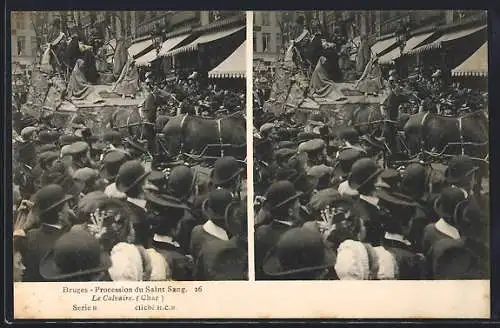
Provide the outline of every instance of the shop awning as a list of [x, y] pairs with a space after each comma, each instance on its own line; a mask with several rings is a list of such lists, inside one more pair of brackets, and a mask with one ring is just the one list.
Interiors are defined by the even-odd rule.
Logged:
[[145, 50], [153, 44], [152, 40], [150, 39], [142, 41], [140, 41], [135, 43], [131, 45], [128, 49], [129, 54], [133, 57]]
[[485, 42], [482, 46], [467, 59], [461, 64], [452, 70], [452, 76], [488, 76], [488, 42]]
[[[412, 37], [407, 41], [404, 49], [403, 50], [403, 54], [404, 54], [418, 46], [432, 35], [435, 33], [427, 33], [425, 34], [417, 35]], [[399, 47], [397, 47], [379, 58], [379, 63], [382, 64], [388, 64], [392, 63], [395, 59], [401, 56], [400, 50]]]
[[166, 56], [167, 53], [181, 42], [186, 39], [189, 35], [190, 34], [185, 34], [183, 35], [182, 35], [170, 38], [164, 42], [163, 43], [159, 53], [159, 56]]
[[209, 78], [246, 78], [246, 41], [244, 41], [233, 53], [220, 64], [209, 72], [208, 75]]
[[392, 37], [390, 38], [385, 40], [379, 41], [372, 46], [371, 48], [371, 52], [374, 54], [379, 54], [386, 50], [392, 46], [396, 43], [396, 37]]
[[196, 50], [200, 44], [208, 43], [226, 37], [244, 29], [245, 29], [245, 26], [241, 26], [226, 30], [214, 32], [199, 36], [199, 37], [190, 43], [186, 45], [170, 51], [165, 55], [169, 56], [192, 51]]
[[441, 48], [444, 43], [462, 38], [483, 30], [486, 29], [486, 25], [482, 25], [484, 26], [479, 27], [446, 33], [439, 37], [438, 39], [431, 43], [423, 45], [412, 50], [406, 53], [410, 55], [420, 53], [424, 51], [429, 51], [429, 50]]
[[154, 49], [144, 55], [136, 59], [135, 62], [136, 66], [146, 66], [150, 65], [151, 61], [155, 60], [157, 57], [156, 53], [156, 49]]

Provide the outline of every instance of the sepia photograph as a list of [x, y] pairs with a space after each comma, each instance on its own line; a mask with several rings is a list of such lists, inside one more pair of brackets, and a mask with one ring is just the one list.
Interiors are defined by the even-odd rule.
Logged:
[[[11, 20], [13, 217], [14, 253], [14, 282], [104, 282], [248, 280], [246, 166], [246, 12], [237, 11], [12, 11]], [[75, 305], [76, 311], [87, 308]]]
[[489, 247], [489, 131], [488, 106], [488, 35], [486, 11], [468, 10], [374, 10], [366, 11], [255, 11], [253, 19], [253, 155], [255, 280], [488, 280], [490, 276]]

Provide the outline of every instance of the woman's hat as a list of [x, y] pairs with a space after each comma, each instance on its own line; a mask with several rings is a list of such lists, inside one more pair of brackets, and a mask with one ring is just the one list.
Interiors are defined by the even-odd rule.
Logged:
[[291, 181], [286, 180], [282, 180], [274, 183], [270, 186], [265, 195], [265, 200], [264, 205], [270, 210], [279, 208], [284, 205], [301, 196], [303, 193], [299, 191], [296, 191], [294, 186]]
[[38, 191], [35, 195], [35, 203], [38, 209], [40, 214], [44, 213], [60, 205], [73, 198], [73, 196], [65, 194], [64, 189], [60, 186], [56, 184], [49, 184]]
[[116, 182], [117, 189], [125, 194], [127, 192], [143, 181], [150, 173], [146, 171], [143, 165], [138, 161], [133, 160], [124, 163], [120, 168], [117, 175]]
[[242, 172], [244, 171], [239, 162], [234, 157], [230, 156], [226, 156], [217, 160], [214, 165], [214, 168], [211, 173], [211, 180], [213, 184], [217, 186], [225, 184], [232, 180]]
[[109, 257], [105, 252], [101, 251], [101, 247], [97, 239], [88, 232], [82, 228], [74, 228], [62, 235], [55, 243], [53, 248], [42, 260], [40, 264], [40, 273], [43, 278], [50, 281], [60, 281], [102, 272], [108, 269], [112, 265]]
[[230, 191], [226, 189], [215, 189], [210, 192], [207, 199], [203, 202], [202, 207], [202, 211], [204, 215], [207, 219], [215, 219], [220, 221], [225, 219], [225, 211], [227, 207], [233, 199], [233, 197]]
[[320, 233], [311, 229], [300, 227], [292, 228], [284, 233], [279, 240], [274, 248], [269, 252], [264, 261], [263, 269], [266, 275], [280, 277], [292, 276], [298, 274], [317, 271], [320, 275], [324, 269], [331, 268], [335, 265], [335, 255], [333, 251], [325, 246]]
[[368, 183], [375, 180], [379, 174], [383, 169], [379, 167], [372, 159], [368, 158], [361, 158], [356, 161], [352, 166], [351, 171], [349, 178], [349, 186], [357, 191], [359, 189]]
[[458, 204], [467, 199], [462, 189], [450, 187], [445, 187], [441, 192], [441, 193], [434, 203], [434, 210], [440, 217], [445, 218], [453, 218], [454, 214], [455, 214], [455, 210]]

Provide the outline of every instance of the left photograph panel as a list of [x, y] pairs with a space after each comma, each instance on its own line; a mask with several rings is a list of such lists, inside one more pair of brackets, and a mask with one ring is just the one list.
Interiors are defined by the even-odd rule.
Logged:
[[12, 171], [14, 255], [13, 274], [14, 282], [143, 281], [179, 281], [248, 280], [247, 214], [246, 89], [246, 14], [242, 11], [11, 11], [12, 123]]

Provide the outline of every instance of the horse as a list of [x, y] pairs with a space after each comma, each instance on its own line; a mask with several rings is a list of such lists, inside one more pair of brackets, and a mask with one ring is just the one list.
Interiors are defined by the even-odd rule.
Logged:
[[[208, 118], [186, 114], [174, 116], [167, 122], [162, 131], [162, 138], [166, 145], [166, 149], [171, 156], [183, 153], [190, 153], [199, 154], [205, 149], [207, 145], [220, 145], [220, 153], [217, 151], [215, 155], [222, 153], [240, 158], [246, 157], [246, 119], [243, 111], [239, 111], [227, 116], [216, 119]], [[239, 146], [245, 149], [233, 149], [221, 150], [226, 145]]]
[[457, 155], [461, 154], [479, 158], [485, 158], [488, 154], [489, 150], [488, 141], [489, 137], [488, 124], [488, 119], [483, 111], [477, 111], [458, 117], [448, 117], [439, 115], [434, 113], [424, 112], [418, 113], [410, 116], [404, 127], [405, 140], [410, 151], [414, 154], [424, 151], [436, 152], [448, 155]]
[[361, 135], [367, 134], [372, 135], [383, 136], [384, 132], [384, 122], [385, 116], [381, 109], [374, 106], [360, 106], [352, 112], [348, 121], [348, 124], [354, 127], [355, 130]]

